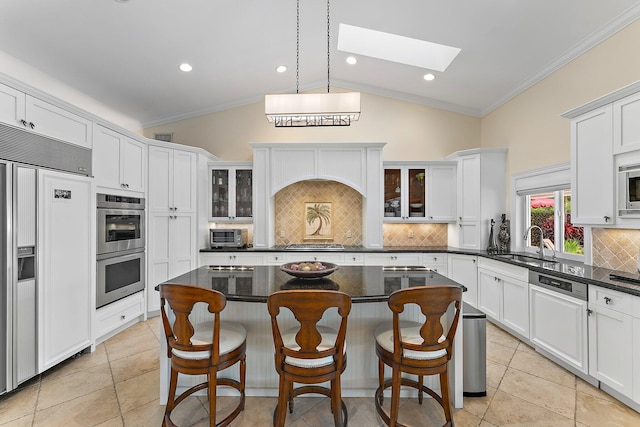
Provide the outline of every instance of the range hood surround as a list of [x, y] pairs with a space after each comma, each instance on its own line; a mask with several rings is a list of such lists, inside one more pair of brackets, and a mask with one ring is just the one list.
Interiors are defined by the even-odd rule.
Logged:
[[[253, 190], [254, 210], [254, 248], [268, 248], [274, 246], [275, 194], [281, 189], [299, 181], [323, 179], [340, 182], [356, 190], [363, 196], [362, 211], [362, 226], [363, 246], [374, 249], [381, 249], [383, 245], [382, 231], [383, 213], [380, 207], [382, 203], [383, 175], [382, 152], [385, 143], [249, 143], [253, 148], [254, 180]], [[263, 176], [267, 179], [257, 179]]]

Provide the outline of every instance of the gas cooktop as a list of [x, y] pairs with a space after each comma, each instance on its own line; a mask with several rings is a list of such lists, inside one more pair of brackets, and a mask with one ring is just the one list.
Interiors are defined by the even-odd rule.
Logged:
[[286, 250], [298, 250], [319, 251], [339, 251], [344, 250], [344, 246], [340, 244], [291, 244], [285, 247]]

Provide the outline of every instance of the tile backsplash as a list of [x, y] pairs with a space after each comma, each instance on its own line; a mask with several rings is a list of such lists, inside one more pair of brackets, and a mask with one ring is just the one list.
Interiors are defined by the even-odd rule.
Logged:
[[600, 267], [632, 273], [637, 273], [637, 266], [638, 254], [640, 246], [640, 230], [634, 229], [594, 229], [592, 231], [592, 264], [596, 267]]
[[[303, 181], [292, 184], [281, 190], [275, 196], [275, 218], [274, 223], [275, 229], [274, 244], [278, 246], [299, 243], [334, 243], [346, 245], [362, 245], [363, 240], [362, 229], [362, 213], [363, 199], [360, 193], [350, 187], [334, 181]], [[447, 224], [383, 224], [383, 243], [385, 247], [394, 246], [447, 246]], [[318, 240], [304, 241], [305, 225], [305, 206], [306, 202], [332, 202], [332, 213], [333, 240]], [[220, 223], [215, 226], [221, 228], [248, 228], [248, 243], [253, 244], [253, 224], [230, 224]]]
[[[302, 181], [290, 185], [279, 191], [275, 196], [274, 204], [275, 218], [274, 222], [275, 230], [275, 245], [285, 245], [299, 243], [333, 243], [347, 245], [361, 245], [363, 240], [362, 233], [362, 195], [355, 190], [343, 184], [333, 181]], [[333, 239], [304, 241], [306, 220], [305, 203], [310, 202], [332, 202], [332, 223]]]
[[[447, 246], [448, 241], [447, 224], [383, 224], [383, 244], [385, 247], [392, 246]], [[414, 237], [409, 237], [411, 235]]]

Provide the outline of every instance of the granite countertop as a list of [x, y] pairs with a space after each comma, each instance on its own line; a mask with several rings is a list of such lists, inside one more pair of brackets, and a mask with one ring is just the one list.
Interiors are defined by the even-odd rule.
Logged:
[[[279, 266], [232, 267], [228, 266], [204, 266], [169, 280], [162, 284], [187, 284], [201, 286], [220, 291], [231, 301], [256, 302], [266, 302], [269, 295], [279, 290], [302, 289], [314, 289], [339, 290], [348, 294], [354, 303], [375, 302], [386, 301], [391, 293], [402, 288], [415, 286], [446, 285], [461, 286], [465, 292], [465, 287], [450, 279], [426, 268], [387, 267], [377, 266], [342, 266], [326, 277], [314, 279], [300, 279], [281, 271]], [[162, 285], [156, 286], [156, 290]]]
[[[409, 253], [413, 252], [426, 253], [448, 253], [479, 256], [527, 268], [540, 273], [546, 273], [558, 277], [603, 287], [634, 295], [640, 296], [640, 273], [631, 273], [586, 265], [584, 263], [557, 258], [553, 260], [546, 257], [544, 262], [531, 261], [526, 263], [502, 258], [483, 250], [469, 250], [444, 246], [434, 246], [424, 247], [420, 246], [386, 247], [379, 249], [371, 249], [360, 246], [345, 246], [344, 250], [338, 251], [350, 253], [356, 252], [363, 253]], [[284, 246], [275, 246], [271, 248], [234, 248], [212, 249], [201, 249], [200, 252], [292, 252]], [[614, 280], [610, 278], [611, 273], [629, 280], [629, 281]], [[533, 256], [530, 254], [523, 254], [513, 253], [518, 255]]]

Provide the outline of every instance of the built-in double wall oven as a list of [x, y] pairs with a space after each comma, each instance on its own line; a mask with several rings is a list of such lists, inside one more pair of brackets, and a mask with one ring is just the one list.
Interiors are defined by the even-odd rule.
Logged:
[[96, 307], [100, 308], [110, 303], [145, 289], [145, 198], [104, 194], [98, 193], [97, 198], [97, 272], [96, 281], [97, 285], [96, 302]]

